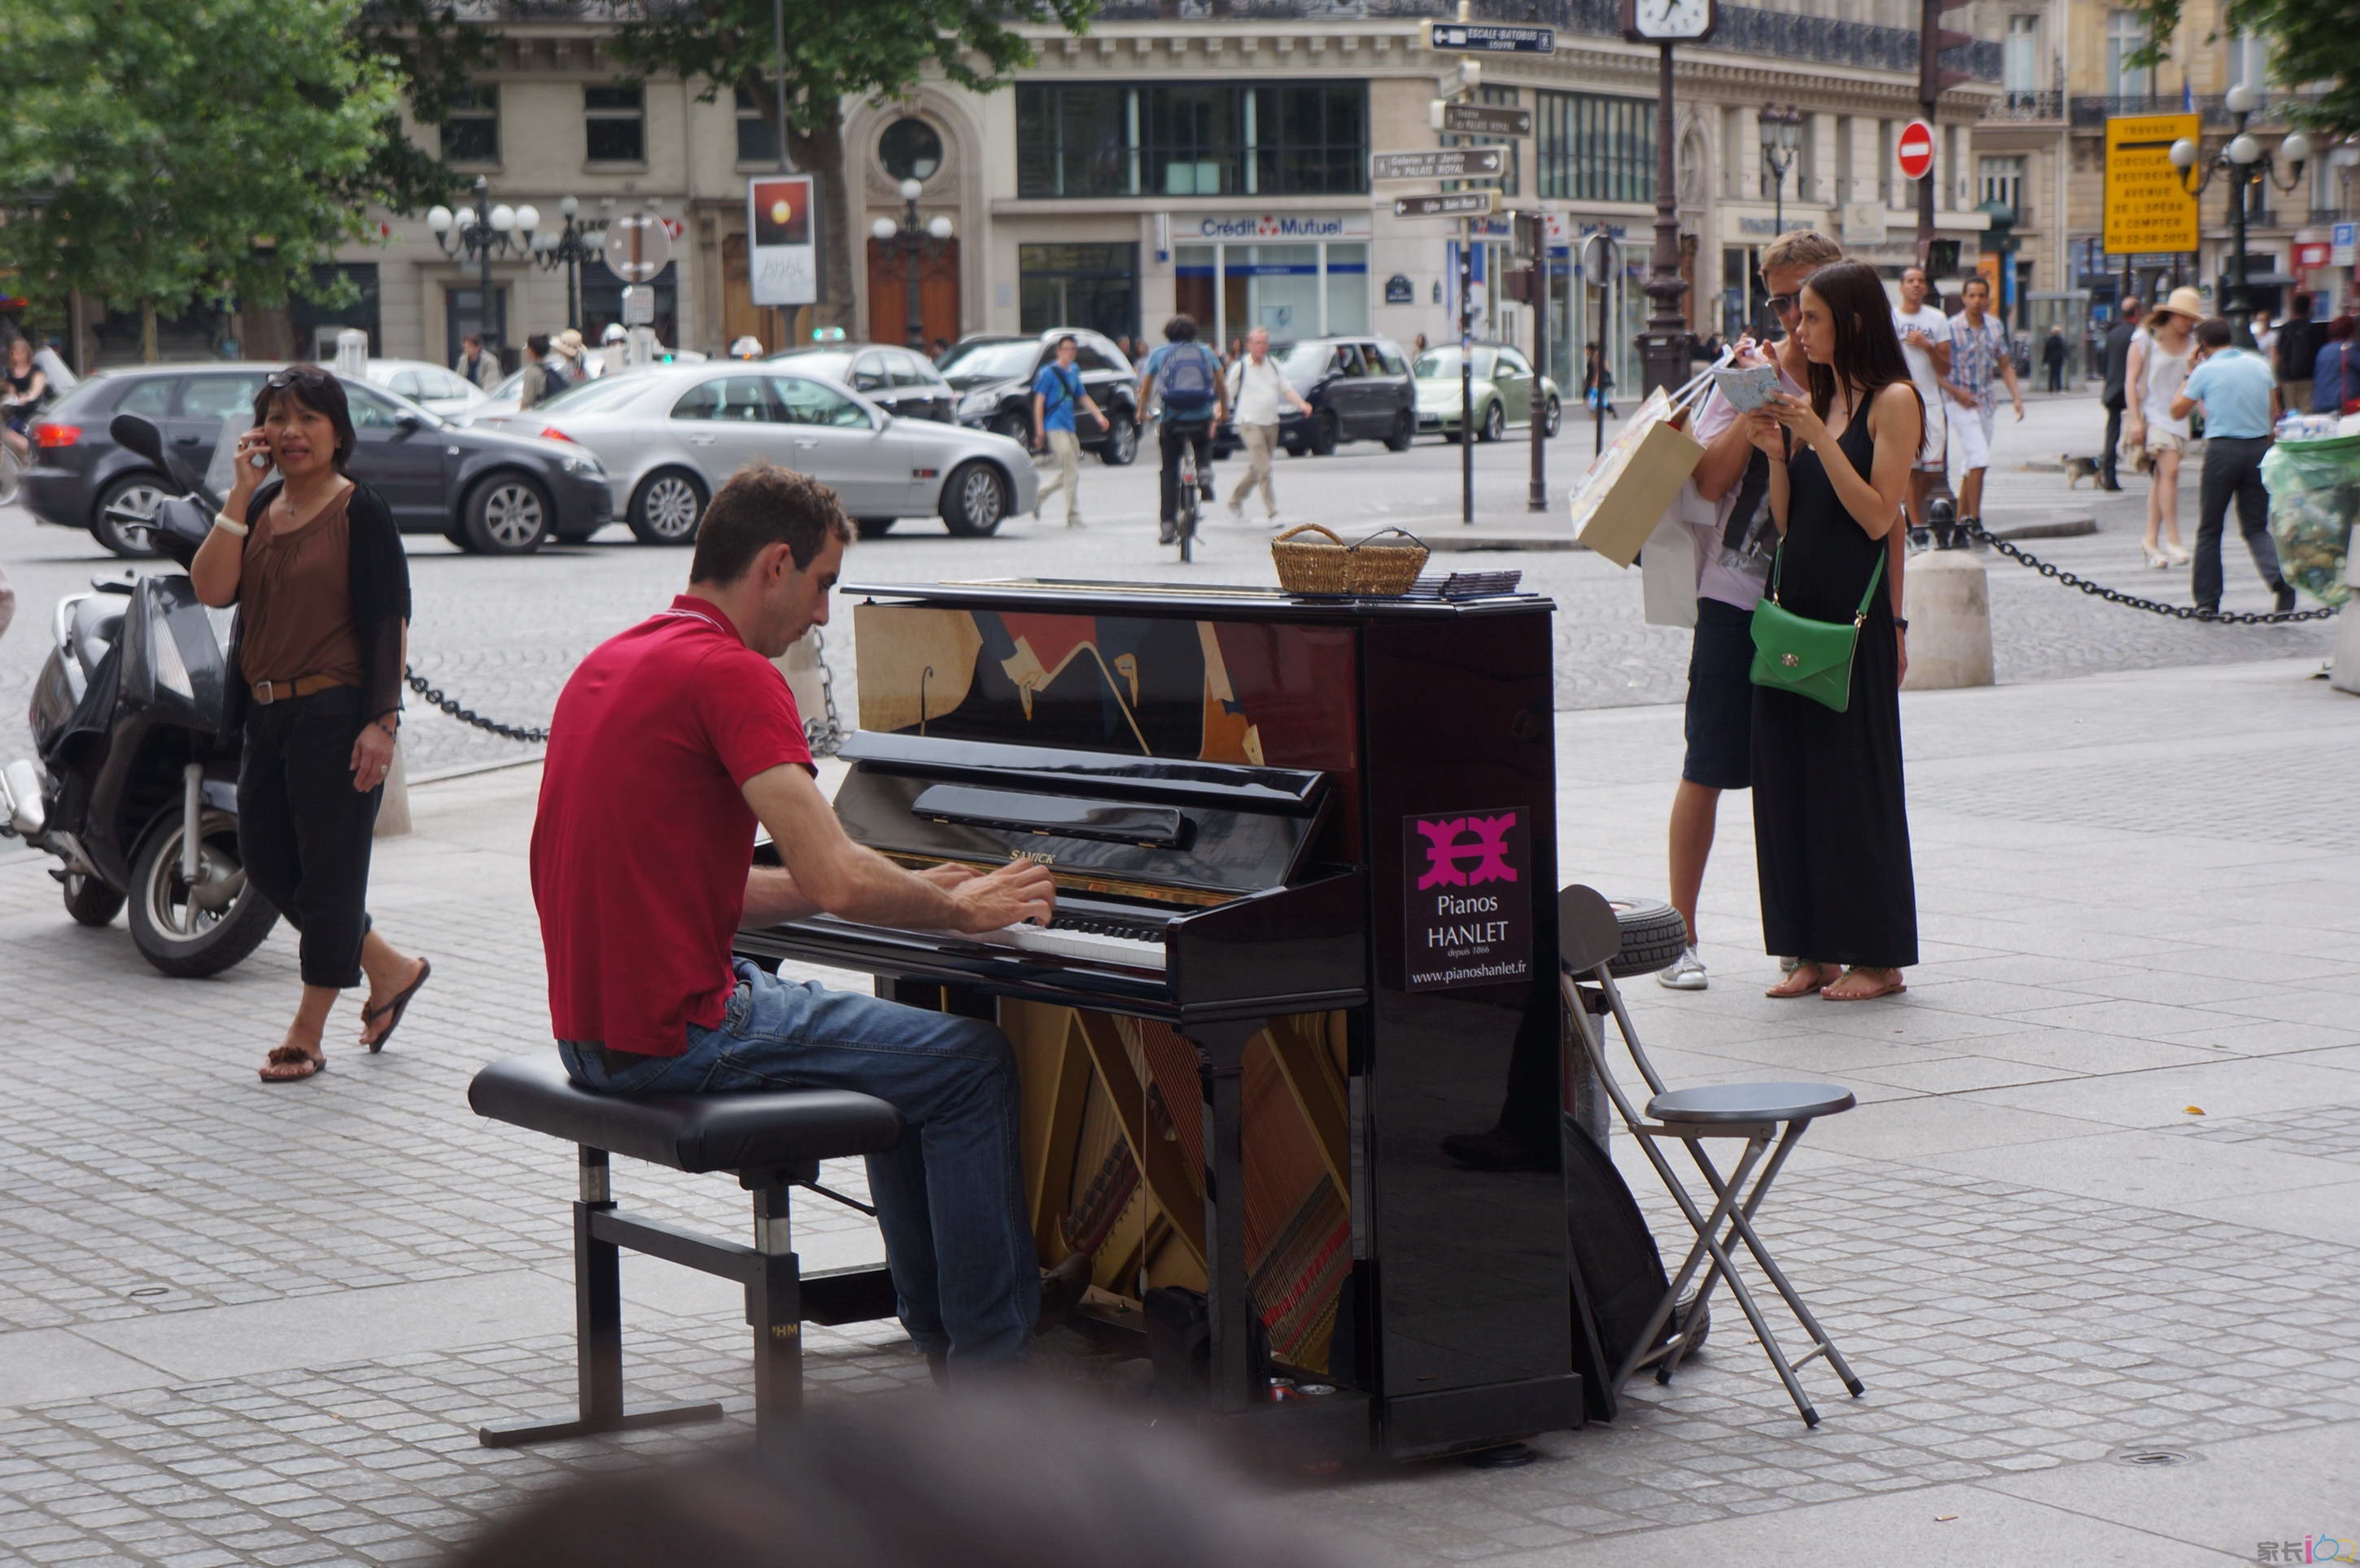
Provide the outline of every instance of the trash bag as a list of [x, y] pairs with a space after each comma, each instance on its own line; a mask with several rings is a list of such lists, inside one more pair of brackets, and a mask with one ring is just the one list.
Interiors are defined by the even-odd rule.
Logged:
[[2360, 516], [2360, 435], [2323, 440], [2278, 441], [2264, 458], [2260, 473], [2270, 496], [2269, 521], [2285, 580], [2327, 606], [2341, 606], [2351, 595], [2346, 569], [2355, 514]]

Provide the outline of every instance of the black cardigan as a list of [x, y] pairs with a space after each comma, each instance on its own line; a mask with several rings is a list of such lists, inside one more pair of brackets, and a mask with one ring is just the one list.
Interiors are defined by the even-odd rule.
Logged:
[[[356, 481], [348, 504], [348, 593], [363, 665], [363, 719], [369, 722], [399, 710], [405, 670], [401, 653], [402, 633], [412, 610], [406, 557], [398, 528], [382, 498], [369, 486]], [[244, 625], [242, 616], [231, 640], [228, 657], [231, 682], [225, 716], [226, 727], [241, 725], [252, 694], [239, 664]], [[248, 504], [246, 521], [250, 527], [263, 516], [284, 485], [276, 479], [257, 491]]]

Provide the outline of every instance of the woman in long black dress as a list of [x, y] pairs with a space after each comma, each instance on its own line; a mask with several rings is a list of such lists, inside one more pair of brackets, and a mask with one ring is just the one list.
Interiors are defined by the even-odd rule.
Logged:
[[1881, 558], [1887, 570], [1859, 633], [1847, 711], [1839, 713], [1804, 696], [1756, 686], [1752, 759], [1758, 874], [1766, 950], [1798, 956], [1798, 968], [1768, 996], [1868, 1000], [1905, 990], [1900, 971], [1918, 961], [1897, 693], [1906, 661], [1906, 623], [1900, 619], [1903, 504], [1925, 419], [1877, 274], [1863, 263], [1843, 261], [1818, 269], [1803, 289], [1797, 333], [1808, 363], [1810, 398], [1783, 397], [1753, 418], [1753, 438], [1771, 458], [1771, 506], [1783, 536], [1778, 599], [1787, 611], [1822, 622], [1852, 622]]

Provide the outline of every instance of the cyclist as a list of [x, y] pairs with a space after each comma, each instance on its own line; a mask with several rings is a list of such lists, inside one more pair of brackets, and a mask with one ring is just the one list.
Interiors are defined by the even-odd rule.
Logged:
[[1159, 543], [1169, 545], [1177, 541], [1179, 472], [1183, 449], [1193, 448], [1200, 496], [1205, 502], [1212, 500], [1211, 441], [1214, 429], [1226, 414], [1226, 397], [1218, 362], [1211, 352], [1196, 341], [1199, 328], [1192, 317], [1183, 312], [1171, 317], [1163, 330], [1166, 342], [1149, 355], [1138, 394], [1140, 408], [1153, 408], [1153, 396], [1160, 387], [1163, 402], [1157, 426], [1162, 463]]
[[29, 459], [29, 424], [46, 400], [49, 389], [47, 373], [35, 363], [34, 346], [29, 339], [19, 336], [10, 342], [5, 376], [5, 392], [0, 392], [0, 411], [5, 411], [5, 440], [13, 452], [21, 459]]

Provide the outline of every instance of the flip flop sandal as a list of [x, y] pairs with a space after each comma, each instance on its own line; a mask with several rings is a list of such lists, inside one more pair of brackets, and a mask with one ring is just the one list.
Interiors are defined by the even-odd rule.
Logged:
[[1847, 995], [1832, 994], [1823, 988], [1820, 993], [1820, 999], [1840, 1002], [1872, 1000], [1907, 992], [1907, 985], [1896, 978], [1883, 983], [1874, 990]]
[[[1819, 993], [1833, 980], [1819, 979], [1807, 986], [1792, 989], [1786, 988], [1793, 985], [1793, 974], [1780, 986], [1768, 989], [1763, 994], [1772, 999], [1794, 999]], [[1794, 974], [1799, 974], [1805, 966], [1823, 971], [1828, 966], [1798, 964]]]
[[421, 958], [419, 975], [408, 986], [386, 1003], [373, 1009], [364, 1007], [363, 1018], [365, 1027], [389, 1014], [390, 1020], [381, 1033], [366, 1044], [369, 1053], [378, 1053], [399, 1027], [409, 1002], [432, 975], [431, 961]]
[[[314, 1056], [298, 1047], [283, 1044], [268, 1051], [265, 1069], [257, 1071], [261, 1081], [268, 1083], [291, 1083], [303, 1081], [325, 1070], [326, 1063], [323, 1056]], [[289, 1074], [272, 1075], [268, 1068], [291, 1066], [299, 1063], [309, 1064], [306, 1071]]]

